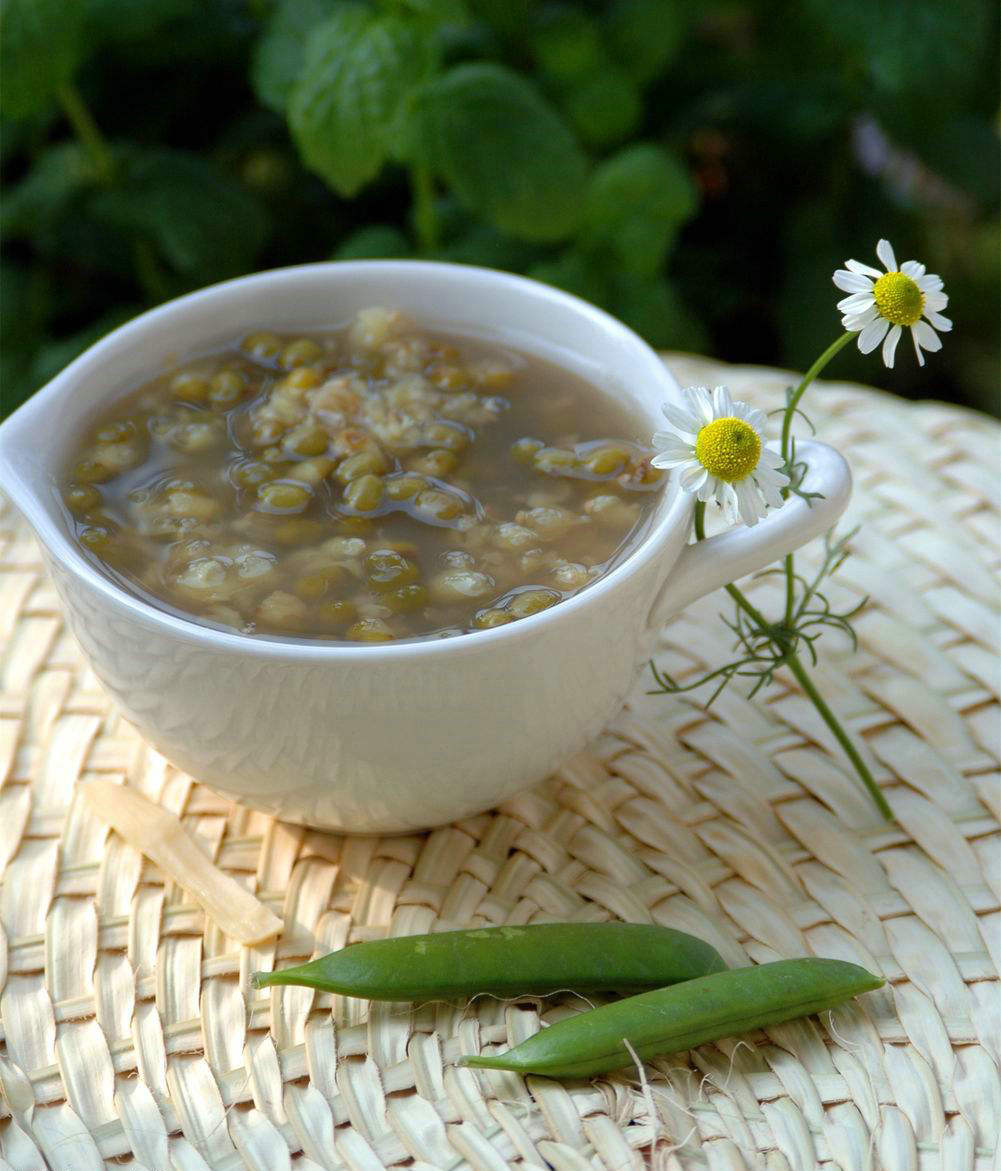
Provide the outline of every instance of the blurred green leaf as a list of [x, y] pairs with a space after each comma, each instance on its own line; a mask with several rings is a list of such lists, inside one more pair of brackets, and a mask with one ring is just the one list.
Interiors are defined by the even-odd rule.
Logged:
[[0, 232], [6, 239], [29, 241], [34, 252], [59, 266], [80, 266], [103, 273], [130, 274], [132, 267], [131, 245], [120, 224], [109, 221], [100, 210], [100, 196], [104, 193], [90, 154], [80, 145], [72, 141], [58, 144], [41, 153], [32, 169], [5, 197], [0, 208]]
[[701, 103], [700, 112], [709, 119], [747, 128], [778, 140], [788, 139], [814, 147], [819, 140], [843, 129], [853, 116], [854, 110], [841, 78], [816, 71], [795, 76], [784, 70], [779, 77], [759, 76], [712, 90]]
[[71, 140], [54, 146], [42, 153], [26, 176], [6, 193], [0, 207], [0, 235], [7, 237], [25, 237], [44, 231], [63, 213], [72, 199], [97, 181], [97, 176], [91, 157], [85, 149]]
[[45, 270], [38, 267], [28, 268], [4, 260], [0, 266], [0, 351], [27, 349], [36, 343], [51, 313], [53, 301], [51, 283]]
[[546, 4], [537, 13], [529, 35], [529, 43], [536, 61], [543, 72], [558, 81], [574, 81], [599, 71], [605, 65], [605, 55], [598, 26], [595, 21], [578, 7], [568, 4]]
[[428, 159], [434, 169], [449, 185], [459, 201], [505, 233], [528, 240], [558, 240], [571, 234], [579, 219], [579, 191], [586, 179], [587, 162], [575, 139], [558, 114], [530, 83], [506, 67], [485, 63], [457, 66], [429, 84], [421, 97], [420, 122]]
[[[5, 405], [32, 390], [88, 340], [87, 326], [239, 271], [318, 259], [411, 255], [418, 237], [427, 256], [530, 273], [618, 313], [657, 344], [714, 349], [720, 357], [797, 367], [808, 363], [838, 328], [829, 273], [849, 255], [866, 258], [881, 235], [943, 275], [957, 327], [924, 370], [902, 358], [890, 372], [849, 348], [839, 358], [838, 377], [869, 379], [912, 396], [958, 397], [997, 411], [999, 150], [997, 133], [998, 11], [983, 0], [772, 3], [678, 0], [0, 0], [0, 152], [4, 173], [0, 215], [6, 261], [0, 282], [0, 376]], [[339, 18], [360, 34], [351, 40], [330, 32], [291, 136], [288, 105], [307, 75], [307, 45]], [[392, 162], [410, 165], [422, 175], [419, 234], [413, 177]], [[103, 138], [116, 165], [95, 174]], [[72, 139], [84, 133], [91, 156]]]
[[688, 4], [680, 0], [614, 0], [605, 18], [605, 25], [611, 51], [621, 65], [635, 81], [644, 84], [657, 78], [678, 53], [689, 25], [690, 12]]
[[924, 162], [945, 179], [986, 206], [997, 208], [1001, 194], [1001, 170], [998, 165], [1000, 144], [997, 129], [985, 119], [966, 114], [951, 118], [941, 126], [931, 127], [917, 137], [914, 148]]
[[122, 176], [117, 186], [98, 193], [92, 201], [96, 216], [151, 242], [162, 259], [178, 273], [199, 282], [211, 282], [248, 271], [264, 240], [265, 220], [258, 202], [245, 187], [204, 158], [178, 151], [133, 149], [122, 155]]
[[[164, 75], [156, 81], [190, 83], [194, 70], [201, 66], [214, 78], [217, 91], [231, 80], [232, 71], [238, 70], [242, 82], [248, 44], [254, 25], [249, 16], [247, 0], [82, 0], [96, 7], [93, 41], [100, 35], [105, 48], [114, 51], [113, 66], [104, 58], [100, 63], [111, 75], [113, 93], [118, 96], [120, 75], [134, 71], [162, 70]], [[144, 103], [147, 112], [157, 112], [162, 95], [153, 87]], [[205, 114], [214, 113], [218, 100], [211, 89], [204, 94]]]
[[309, 37], [303, 75], [292, 91], [289, 106], [290, 126], [304, 161], [344, 197], [352, 196], [375, 176], [403, 140], [408, 100], [415, 86], [427, 75], [431, 65], [431, 45], [415, 23], [393, 15], [382, 16], [356, 4], [346, 4]]
[[338, 246], [333, 258], [340, 260], [373, 259], [388, 259], [411, 256], [413, 251], [412, 245], [402, 231], [392, 225], [374, 224], [361, 228], [354, 232]]
[[[99, 303], [107, 298], [112, 290], [120, 292], [122, 286], [117, 282], [129, 282], [134, 275], [133, 231], [121, 223], [107, 218], [101, 209], [97, 189], [88, 189], [69, 201], [60, 213], [41, 225], [31, 241], [33, 253], [48, 264], [55, 274], [67, 269], [79, 280], [90, 283], [92, 299], [97, 292]], [[106, 278], [116, 278], [106, 284]]]
[[194, 16], [204, 5], [203, 0], [84, 0], [87, 33], [91, 44], [119, 44], [157, 37], [168, 24]]
[[521, 36], [530, 22], [534, 0], [470, 0], [470, 8], [474, 14], [502, 35], [513, 37]]
[[697, 203], [694, 186], [685, 168], [675, 156], [658, 146], [643, 143], [625, 148], [602, 163], [595, 169], [584, 195], [584, 220], [581, 238], [587, 248], [607, 254], [627, 271], [649, 277], [659, 270], [677, 231], [694, 213]]
[[436, 39], [442, 63], [449, 64], [482, 57], [492, 58], [503, 56], [503, 50], [499, 36], [493, 28], [481, 20], [471, 20], [463, 23], [451, 22], [438, 26], [436, 33]]
[[578, 134], [585, 144], [595, 148], [610, 146], [623, 140], [637, 128], [642, 116], [642, 99], [638, 88], [628, 75], [617, 66], [610, 63], [592, 77], [569, 89], [564, 99], [564, 107]]
[[266, 148], [249, 153], [242, 161], [240, 174], [243, 181], [250, 188], [267, 197], [280, 196], [286, 192], [292, 181], [295, 168], [289, 157], [281, 151]]
[[488, 225], [474, 223], [464, 232], [449, 242], [437, 253], [436, 258], [453, 262], [477, 265], [511, 271], [521, 271], [538, 259], [538, 246], [502, 233]]
[[36, 266], [30, 269], [4, 260], [0, 265], [0, 389], [0, 420], [11, 412], [38, 387], [30, 372], [32, 358], [44, 338], [44, 330], [53, 308], [52, 289], [48, 274], [43, 268]]
[[628, 273], [613, 274], [610, 297], [606, 307], [656, 348], [685, 350], [698, 352], [706, 350], [708, 341], [704, 327], [683, 304], [674, 286], [661, 276], [644, 277]]
[[886, 0], [876, 3], [867, 0], [808, 0], [808, 10], [818, 25], [836, 46], [843, 47], [862, 68], [870, 97], [907, 101], [921, 107], [927, 120], [934, 119], [941, 108], [955, 103], [959, 95], [965, 92], [975, 75], [975, 65], [986, 45], [990, 7], [981, 0]]
[[73, 360], [107, 334], [141, 312], [141, 306], [122, 305], [111, 311], [83, 329], [70, 335], [48, 343], [38, 350], [30, 367], [30, 378], [36, 388], [45, 384]]
[[465, 0], [398, 0], [403, 8], [424, 22], [433, 30], [445, 25], [466, 25], [471, 19], [471, 13]]
[[529, 269], [528, 275], [535, 279], [551, 285], [598, 305], [606, 305], [610, 295], [610, 281], [592, 258], [575, 249], [569, 249], [557, 258], [537, 264]]
[[306, 44], [311, 33], [334, 14], [339, 0], [281, 0], [273, 10], [255, 47], [251, 67], [251, 79], [255, 92], [262, 103], [278, 113], [284, 113], [292, 90], [302, 74], [306, 56]]
[[5, 118], [17, 118], [37, 111], [53, 99], [57, 91], [71, 80], [81, 60], [84, 49], [84, 8], [82, 0], [3, 0], [0, 4], [0, 107]]
[[583, 143], [591, 147], [600, 148], [619, 142], [635, 129], [642, 116], [642, 100], [640, 92], [632, 77], [609, 56], [605, 43], [607, 35], [595, 20], [578, 6], [560, 3], [544, 5], [537, 14], [529, 36], [529, 43], [545, 82], [549, 82], [566, 114]]
[[[10, 159], [25, 153], [30, 153], [37, 149], [37, 145], [47, 139], [52, 123], [59, 118], [60, 113], [54, 106], [49, 106], [44, 109], [28, 116], [16, 118], [4, 117], [0, 123], [0, 159], [5, 163]], [[4, 113], [0, 103], [0, 117]]]
[[34, 393], [38, 386], [34, 384], [30, 377], [29, 371], [31, 356], [29, 351], [8, 346], [0, 352], [0, 422], [5, 418]]

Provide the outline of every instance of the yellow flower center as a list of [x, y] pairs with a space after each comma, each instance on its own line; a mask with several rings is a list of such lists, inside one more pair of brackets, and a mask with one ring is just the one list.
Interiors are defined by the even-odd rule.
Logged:
[[925, 307], [924, 295], [915, 281], [901, 271], [887, 272], [876, 281], [873, 292], [877, 307], [882, 317], [895, 325], [912, 326], [920, 319]]
[[761, 440], [754, 428], [743, 420], [733, 417], [725, 417], [701, 427], [696, 439], [695, 456], [711, 475], [730, 483], [744, 479], [757, 467], [761, 452]]

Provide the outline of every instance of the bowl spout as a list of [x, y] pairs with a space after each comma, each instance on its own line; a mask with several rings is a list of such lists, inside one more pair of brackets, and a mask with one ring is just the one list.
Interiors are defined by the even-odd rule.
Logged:
[[57, 473], [63, 454], [61, 437], [65, 432], [58, 401], [60, 376], [27, 401], [0, 424], [0, 489], [18, 509], [42, 542], [51, 546], [52, 535], [63, 527], [57, 487]]
[[0, 424], [0, 489], [18, 508], [35, 528], [35, 514], [46, 484], [51, 488], [53, 482], [43, 465], [44, 444], [35, 427], [35, 417], [38, 413], [35, 400], [31, 399]]

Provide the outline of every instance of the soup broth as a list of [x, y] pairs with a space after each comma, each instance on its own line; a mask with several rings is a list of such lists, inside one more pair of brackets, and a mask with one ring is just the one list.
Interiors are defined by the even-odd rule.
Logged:
[[548, 361], [491, 343], [427, 333], [398, 310], [365, 309], [342, 331], [306, 336], [258, 332], [146, 384], [100, 417], [66, 469], [64, 497], [77, 539], [91, 557], [130, 589], [163, 608], [247, 635], [364, 642], [449, 636], [503, 625], [548, 608], [588, 587], [628, 552], [653, 505], [661, 474], [650, 466], [641, 420], [584, 379]]

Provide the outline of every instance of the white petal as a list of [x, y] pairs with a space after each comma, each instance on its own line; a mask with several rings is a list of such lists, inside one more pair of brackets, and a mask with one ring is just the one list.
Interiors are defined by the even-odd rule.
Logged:
[[714, 477], [708, 475], [705, 483], [697, 490], [697, 498], [703, 502], [707, 502], [713, 499], [716, 495], [719, 485], [719, 481]]
[[851, 331], [858, 331], [863, 329], [872, 322], [876, 321], [880, 316], [878, 311], [875, 306], [861, 313], [851, 314], [845, 315], [841, 321], [845, 329]]
[[919, 321], [911, 327], [916, 340], [922, 348], [930, 352], [936, 352], [942, 349], [942, 341], [926, 321]]
[[892, 370], [894, 363], [894, 355], [902, 333], [902, 327], [898, 325], [894, 325], [888, 333], [884, 341], [882, 351], [882, 358], [886, 367]]
[[652, 444], [658, 453], [673, 456], [677, 454], [683, 454], [689, 457], [694, 456], [694, 445], [686, 441], [673, 432], [659, 431], [652, 435]]
[[923, 367], [925, 363], [922, 351], [916, 334], [912, 328], [911, 335], [916, 355], [919, 365]]
[[842, 320], [851, 322], [854, 328], [858, 328], [876, 319], [880, 314], [877, 306], [875, 304], [864, 310], [846, 314]]
[[666, 470], [682, 467], [689, 463], [691, 459], [690, 455], [686, 455], [681, 457], [675, 456], [668, 456], [658, 454], [650, 459], [651, 466]]
[[694, 463], [681, 470], [679, 477], [679, 484], [685, 491], [696, 492], [706, 480], [708, 472], [700, 463]]
[[713, 413], [712, 400], [708, 388], [700, 386], [686, 388], [684, 392], [688, 400], [688, 404], [695, 418], [700, 421], [700, 426], [713, 422], [715, 417]]
[[747, 422], [759, 435], [767, 423], [767, 417], [764, 412], [744, 402], [738, 400], [733, 403], [732, 415]]
[[878, 318], [863, 329], [859, 335], [858, 344], [859, 350], [864, 354], [870, 353], [878, 346], [889, 329], [890, 323], [882, 318]]
[[713, 407], [716, 418], [723, 418], [733, 416], [733, 401], [728, 388], [723, 385], [717, 385], [713, 391]]
[[935, 292], [940, 291], [944, 287], [944, 283], [941, 277], [937, 274], [927, 274], [916, 279], [919, 288], [924, 292]]
[[663, 403], [661, 409], [669, 423], [683, 433], [694, 437], [700, 428], [700, 423], [688, 411], [667, 403]]
[[659, 454], [651, 457], [650, 462], [651, 466], [664, 470], [668, 470], [680, 467], [689, 462], [689, 457], [671, 457]]
[[945, 294], [941, 292], [930, 292], [925, 295], [925, 304], [926, 308], [936, 311], [940, 311], [948, 305], [949, 297]]
[[746, 525], [753, 527], [764, 513], [761, 497], [751, 478], [748, 477], [733, 484], [737, 497], [740, 516]]
[[900, 271], [916, 280], [925, 274], [926, 266], [914, 260], [908, 260], [901, 265]]
[[893, 249], [888, 240], [884, 239], [880, 239], [876, 247], [877, 256], [888, 272], [898, 271], [898, 267]]
[[934, 311], [926, 310], [924, 315], [934, 328], [942, 332], [950, 332], [953, 324], [951, 320]]
[[875, 304], [874, 297], [871, 292], [856, 292], [838, 302], [836, 307], [841, 312], [846, 313], [859, 312]]
[[739, 515], [739, 505], [737, 496], [732, 484], [721, 482], [717, 495], [717, 500], [721, 507], [727, 522], [731, 524], [735, 523]]
[[778, 488], [786, 486], [790, 479], [783, 473], [770, 467], [763, 463], [759, 463], [753, 474], [756, 480], [764, 484]]
[[776, 508], [780, 508], [784, 502], [781, 492], [777, 486], [763, 483], [755, 472], [753, 479], [756, 486], [760, 492], [762, 498], [768, 507]]
[[774, 469], [779, 469], [783, 467], [785, 462], [780, 452], [766, 445], [762, 450], [759, 463]]
[[873, 282], [866, 277], [846, 270], [837, 270], [833, 275], [832, 280], [836, 287], [850, 293], [870, 291], [873, 287]]
[[864, 264], [853, 259], [849, 259], [846, 263], [846, 268], [852, 272], [858, 274], [865, 274], [877, 279], [884, 275], [879, 270]]
[[754, 408], [742, 400], [734, 400], [732, 404], [732, 413], [735, 417], [746, 420], [748, 416]]
[[702, 466], [698, 461], [691, 459], [683, 462], [673, 462], [670, 467], [677, 473], [680, 481], [681, 476], [685, 474], [686, 470], [701, 468]]

